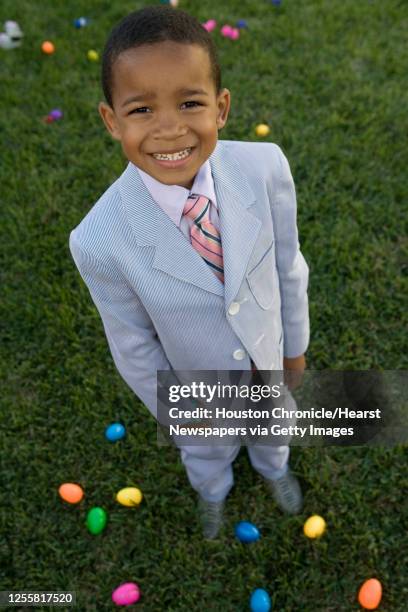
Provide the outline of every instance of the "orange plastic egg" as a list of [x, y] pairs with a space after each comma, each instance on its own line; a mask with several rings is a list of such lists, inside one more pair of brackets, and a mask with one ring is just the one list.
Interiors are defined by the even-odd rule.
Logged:
[[372, 578], [364, 582], [360, 588], [358, 595], [358, 601], [362, 607], [368, 610], [375, 610], [380, 603], [382, 596], [382, 586], [379, 580]]
[[84, 493], [82, 489], [78, 484], [70, 483], [63, 483], [59, 488], [59, 494], [63, 500], [69, 503], [73, 504], [78, 503], [83, 499]]
[[55, 49], [55, 45], [50, 41], [44, 41], [41, 46], [42, 51], [46, 54], [50, 54], [54, 53]]

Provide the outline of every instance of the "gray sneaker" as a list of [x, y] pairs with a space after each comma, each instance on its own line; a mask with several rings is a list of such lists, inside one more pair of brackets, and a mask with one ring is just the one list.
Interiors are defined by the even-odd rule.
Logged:
[[199, 496], [198, 509], [203, 530], [204, 539], [214, 539], [218, 534], [220, 528], [223, 522], [223, 511], [225, 503], [225, 499], [218, 502], [213, 502], [207, 501], [200, 497]]
[[272, 492], [273, 498], [281, 510], [289, 514], [297, 514], [301, 511], [303, 504], [303, 500], [299, 482], [289, 469], [283, 476], [275, 480], [269, 479], [265, 479]]

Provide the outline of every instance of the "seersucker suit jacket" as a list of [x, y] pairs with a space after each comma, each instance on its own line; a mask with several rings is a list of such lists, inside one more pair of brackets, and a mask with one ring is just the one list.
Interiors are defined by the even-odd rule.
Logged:
[[152, 413], [157, 417], [157, 370], [250, 370], [251, 358], [259, 370], [283, 370], [283, 356], [294, 357], [304, 353], [309, 343], [309, 320], [307, 291], [309, 270], [299, 246], [296, 216], [296, 193], [288, 161], [279, 147], [272, 143], [219, 141], [209, 159], [216, 193], [223, 250], [225, 282], [221, 282], [174, 223], [152, 198], [134, 165], [130, 162], [122, 175], [110, 186], [70, 235], [69, 243], [71, 254], [100, 314], [113, 360], [121, 376]]

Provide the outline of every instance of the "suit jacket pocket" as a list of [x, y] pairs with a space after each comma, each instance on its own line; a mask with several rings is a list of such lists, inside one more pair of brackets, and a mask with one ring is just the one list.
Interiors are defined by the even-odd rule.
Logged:
[[248, 272], [246, 277], [251, 291], [255, 299], [261, 308], [268, 311], [272, 306], [279, 288], [277, 282], [275, 263], [275, 256], [274, 241], [272, 243], [263, 256], [253, 269]]

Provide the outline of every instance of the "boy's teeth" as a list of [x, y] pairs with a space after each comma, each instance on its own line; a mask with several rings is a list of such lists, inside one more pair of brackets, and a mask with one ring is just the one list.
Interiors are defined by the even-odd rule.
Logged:
[[153, 154], [153, 157], [159, 160], [173, 160], [173, 161], [185, 158], [190, 154], [191, 148], [189, 148], [182, 151], [172, 154]]

